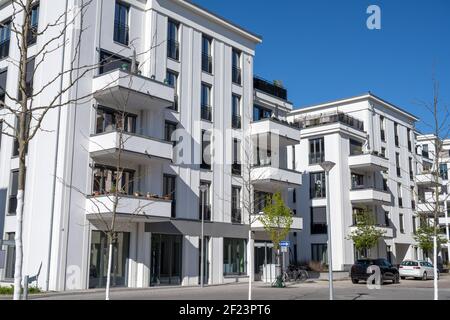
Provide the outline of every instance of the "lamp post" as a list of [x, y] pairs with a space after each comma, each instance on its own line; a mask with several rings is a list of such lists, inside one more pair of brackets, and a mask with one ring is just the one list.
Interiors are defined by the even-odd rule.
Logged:
[[204, 232], [204, 212], [206, 203], [206, 199], [205, 194], [208, 189], [208, 186], [202, 183], [199, 187], [202, 196], [202, 200], [201, 207], [202, 205], [201, 214], [201, 230], [200, 249], [201, 247], [200, 254], [201, 259], [200, 266], [200, 285], [203, 289], [204, 283]]
[[329, 299], [332, 300], [334, 299], [333, 288], [333, 282], [332, 259], [332, 244], [331, 225], [330, 208], [329, 177], [329, 173], [336, 163], [329, 161], [323, 161], [320, 165], [325, 172], [326, 178], [326, 194], [327, 204], [326, 208], [327, 222], [328, 244], [327, 248], [328, 256], [328, 262], [329, 284]]

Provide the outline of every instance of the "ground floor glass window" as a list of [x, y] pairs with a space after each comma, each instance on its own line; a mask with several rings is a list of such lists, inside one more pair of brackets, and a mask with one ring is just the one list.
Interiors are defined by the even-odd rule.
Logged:
[[247, 261], [246, 252], [246, 243], [245, 239], [240, 239], [224, 238], [223, 263], [224, 275], [239, 275], [246, 274], [246, 265]]

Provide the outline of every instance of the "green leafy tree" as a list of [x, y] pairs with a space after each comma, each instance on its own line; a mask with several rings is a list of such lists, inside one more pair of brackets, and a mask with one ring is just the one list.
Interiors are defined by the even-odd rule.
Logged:
[[356, 227], [347, 237], [348, 240], [352, 240], [355, 246], [355, 249], [360, 253], [369, 250], [375, 246], [380, 238], [385, 234], [385, 231], [381, 230], [376, 226], [374, 217], [371, 213], [364, 211], [365, 212], [356, 213], [355, 216], [356, 223]]
[[[282, 267], [280, 261], [280, 241], [284, 240], [288, 234], [293, 221], [291, 210], [284, 202], [280, 192], [277, 192], [267, 199], [268, 204], [263, 210], [264, 213], [259, 219], [263, 225], [265, 230], [268, 234], [273, 244], [277, 254], [277, 279], [281, 279], [281, 269]], [[276, 281], [279, 282], [279, 286], [282, 286], [282, 281]]]
[[[420, 248], [422, 249], [426, 256], [430, 256], [433, 251], [433, 238], [435, 234], [435, 226], [425, 223], [423, 223], [416, 231], [414, 238]], [[441, 235], [437, 234], [437, 242], [438, 250], [444, 244], [448, 241]]]

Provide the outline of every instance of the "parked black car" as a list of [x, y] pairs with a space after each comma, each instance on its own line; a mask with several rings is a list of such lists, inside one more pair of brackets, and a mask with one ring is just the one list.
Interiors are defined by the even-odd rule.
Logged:
[[382, 258], [377, 259], [358, 259], [355, 263], [351, 268], [350, 274], [352, 283], [356, 284], [360, 281], [366, 281], [371, 274], [367, 272], [367, 268], [372, 265], [376, 265], [380, 268], [381, 276], [381, 283], [387, 280], [390, 280], [394, 283], [400, 283], [400, 278], [398, 269], [395, 267], [387, 260]]

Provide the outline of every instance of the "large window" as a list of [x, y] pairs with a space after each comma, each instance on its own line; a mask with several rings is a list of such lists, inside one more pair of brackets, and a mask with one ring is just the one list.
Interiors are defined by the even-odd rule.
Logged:
[[242, 172], [241, 167], [241, 143], [238, 139], [234, 138], [233, 139], [233, 145], [232, 154], [233, 158], [232, 169], [232, 174], [237, 175], [241, 175]]
[[211, 170], [211, 159], [212, 161], [211, 152], [211, 135], [208, 131], [202, 130], [202, 134], [201, 141], [202, 142], [201, 146], [202, 150], [201, 151], [202, 161], [200, 166], [202, 169]]
[[246, 253], [246, 242], [244, 239], [240, 239], [224, 238], [223, 264], [224, 275], [241, 275], [246, 274], [246, 266], [247, 262]]
[[394, 132], [395, 144], [398, 148], [399, 146], [399, 141], [398, 128], [398, 124], [396, 123], [394, 123]]
[[386, 133], [385, 122], [385, 118], [382, 116], [380, 116], [380, 136], [382, 141], [386, 141], [386, 136], [385, 131]]
[[233, 94], [232, 97], [232, 127], [236, 129], [240, 129], [241, 127], [241, 119], [240, 115], [241, 103], [241, 97], [237, 95]]
[[361, 155], [363, 152], [363, 143], [359, 141], [351, 139], [349, 139], [350, 149], [350, 155]]
[[396, 168], [396, 172], [398, 177], [401, 177], [400, 159], [400, 154], [397, 152], [396, 151], [395, 158]]
[[133, 195], [134, 175], [135, 171], [130, 169], [122, 169], [122, 174], [120, 178], [120, 172], [117, 172], [116, 168], [107, 166], [99, 165], [95, 165], [93, 172], [94, 181], [93, 184], [93, 192], [95, 193], [102, 194], [115, 193], [116, 191], [122, 194]]
[[317, 262], [319, 262], [323, 264], [327, 264], [327, 244], [311, 244], [311, 260]]
[[179, 60], [179, 23], [173, 20], [169, 20], [168, 22], [167, 45], [167, 56], [172, 59]]
[[[33, 57], [29, 58], [26, 64], [26, 69], [25, 74], [26, 72], [25, 78], [26, 76], [25, 83], [25, 89], [24, 87], [26, 97], [29, 98], [32, 96], [33, 92], [33, 82], [35, 63], [35, 58]], [[22, 92], [20, 82], [20, 78], [19, 80], [19, 84], [18, 97], [20, 101], [22, 98]]]
[[171, 235], [152, 233], [151, 238], [151, 256], [150, 279], [150, 286], [169, 285], [177, 285], [181, 284], [182, 264], [182, 258], [183, 236], [179, 235]]
[[38, 3], [32, 8], [31, 12], [31, 16], [29, 21], [30, 25], [29, 24], [28, 40], [27, 38], [28, 45], [32, 45], [36, 43], [38, 30], [39, 16], [39, 3]]
[[2, 23], [1, 22], [0, 31], [0, 59], [2, 59], [9, 56], [10, 37], [11, 31], [11, 20], [10, 22], [9, 20]]
[[326, 207], [311, 207], [311, 234], [326, 234], [327, 232]]
[[236, 84], [241, 84], [241, 52], [236, 49], [233, 49], [232, 52], [232, 82]]
[[[8, 245], [6, 251], [6, 261], [4, 278], [7, 279], [12, 279], [14, 278], [15, 266], [15, 254], [16, 256], [15, 246], [11, 245]], [[15, 240], [15, 233], [13, 232], [11, 233], [6, 233], [6, 240], [13, 241]]]
[[404, 226], [404, 216], [403, 214], [399, 214], [399, 221], [400, 233], [405, 233]]
[[[6, 93], [7, 75], [7, 69], [3, 69], [5, 70], [0, 71], [0, 101], [4, 103], [5, 101]], [[0, 103], [0, 108], [4, 107], [4, 105]]]
[[448, 180], [448, 172], [447, 163], [441, 163], [439, 166], [439, 173], [441, 178], [445, 180]]
[[174, 146], [175, 145], [177, 141], [171, 139], [175, 139], [174, 132], [175, 132], [177, 128], [177, 124], [173, 122], [167, 121], [165, 121], [165, 128], [164, 137], [165, 141], [172, 142]]
[[131, 71], [131, 66], [132, 62], [131, 60], [102, 50], [100, 53], [100, 61], [99, 74], [101, 74], [109, 72], [118, 69], [129, 72]]
[[270, 118], [272, 114], [272, 111], [269, 109], [267, 109], [257, 105], [254, 105], [253, 110], [253, 121], [258, 121], [263, 119]]
[[129, 15], [129, 6], [124, 3], [120, 1], [116, 1], [115, 8], [114, 32], [114, 41], [128, 46], [129, 38], [129, 21], [128, 23]]
[[170, 108], [176, 111], [178, 111], [179, 102], [178, 95], [178, 73], [175, 72], [170, 70], [167, 70], [166, 75], [166, 80], [168, 85], [174, 88], [175, 95], [174, 98], [174, 103]]
[[269, 204], [269, 200], [271, 199], [272, 194], [267, 192], [258, 191], [254, 191], [254, 213], [257, 214], [258, 214], [264, 211], [264, 208]]
[[133, 114], [129, 114], [125, 112], [120, 112], [117, 110], [101, 106], [98, 105], [96, 115], [96, 134], [121, 130], [125, 132], [132, 133], [136, 133], [136, 120], [137, 116]]
[[233, 186], [232, 189], [232, 207], [231, 205], [232, 212], [231, 219], [232, 223], [240, 223], [242, 222], [241, 209], [241, 189], [242, 188]]
[[212, 39], [209, 37], [203, 34], [202, 39], [202, 70], [208, 73], [212, 73]]
[[316, 172], [314, 173], [310, 173], [310, 197], [311, 199], [318, 198], [322, 198], [326, 197], [325, 172]]
[[[89, 269], [89, 288], [100, 288], [106, 286], [106, 279], [108, 271], [108, 243], [106, 234], [101, 231], [92, 231], [91, 236], [90, 266]], [[130, 234], [126, 232], [117, 232], [113, 242], [112, 259], [112, 265], [110, 278], [112, 287], [119, 287], [127, 285], [128, 269], [127, 265], [129, 257], [129, 252]]]
[[364, 180], [364, 176], [360, 174], [355, 173], [351, 173], [351, 187], [353, 190], [357, 189], [361, 189], [365, 188]]
[[[202, 181], [200, 183], [201, 186], [206, 186], [206, 191], [202, 192], [203, 191], [200, 191], [199, 204], [199, 220], [202, 220], [202, 215], [204, 215], [204, 220], [209, 221], [211, 220], [211, 212], [210, 191], [210, 186], [211, 186], [210, 182]], [[204, 208], [204, 211], [201, 210]]]
[[211, 121], [212, 119], [211, 95], [211, 86], [208, 85], [204, 83], [202, 83], [201, 88], [201, 119]]
[[423, 146], [422, 144], [422, 156], [428, 159], [430, 159], [429, 152], [429, 148], [428, 144], [424, 144]]
[[163, 196], [168, 197], [172, 200], [171, 215], [172, 218], [176, 217], [176, 176], [164, 174], [163, 177]]
[[319, 164], [323, 162], [325, 153], [324, 146], [324, 138], [322, 137], [323, 138], [311, 139], [309, 141], [309, 164]]
[[17, 205], [18, 182], [19, 182], [19, 171], [17, 170], [13, 170], [12, 172], [11, 170], [10, 183], [9, 197], [8, 206], [8, 213], [10, 214], [14, 214], [16, 213]]

